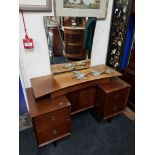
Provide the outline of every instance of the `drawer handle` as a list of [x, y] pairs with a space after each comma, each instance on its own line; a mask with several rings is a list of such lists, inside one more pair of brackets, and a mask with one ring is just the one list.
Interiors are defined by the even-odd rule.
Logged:
[[121, 96], [118, 94], [116, 96], [115, 94], [115, 99], [117, 99]]
[[115, 111], [119, 108], [115, 107], [114, 106], [113, 111]]
[[55, 121], [55, 117], [52, 116], [50, 119], [53, 121]]
[[52, 134], [56, 134], [58, 133], [54, 130], [53, 129]]

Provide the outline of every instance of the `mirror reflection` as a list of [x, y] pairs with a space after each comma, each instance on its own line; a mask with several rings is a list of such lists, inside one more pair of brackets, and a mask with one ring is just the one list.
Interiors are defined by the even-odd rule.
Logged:
[[91, 58], [91, 54], [93, 41], [94, 34], [96, 23], [96, 18], [94, 17], [87, 17], [89, 18], [83, 17], [60, 17], [48, 16], [44, 16], [43, 18], [48, 45], [50, 60], [51, 65], [77, 61], [89, 59]]

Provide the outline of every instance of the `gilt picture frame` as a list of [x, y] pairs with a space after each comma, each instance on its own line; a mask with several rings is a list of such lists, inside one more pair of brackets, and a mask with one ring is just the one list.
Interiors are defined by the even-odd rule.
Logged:
[[54, 3], [56, 10], [56, 15], [58, 16], [62, 16], [79, 17], [96, 17], [100, 19], [105, 19], [107, 15], [108, 4], [109, 0], [54, 0], [55, 4]]
[[22, 11], [33, 11], [31, 12], [35, 11], [38, 12], [36, 11], [41, 12], [48, 12], [52, 11], [52, 5], [51, 0], [19, 0], [19, 10]]

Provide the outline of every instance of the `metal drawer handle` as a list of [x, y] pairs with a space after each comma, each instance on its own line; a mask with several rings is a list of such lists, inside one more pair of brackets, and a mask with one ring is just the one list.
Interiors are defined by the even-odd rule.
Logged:
[[115, 107], [114, 106], [113, 111], [115, 111], [119, 108]]
[[58, 133], [54, 130], [53, 129], [52, 134], [56, 134]]
[[115, 94], [115, 99], [118, 99], [120, 95], [121, 94], [117, 94], [116, 96]]
[[55, 120], [55, 117], [52, 116], [50, 119], [53, 121]]

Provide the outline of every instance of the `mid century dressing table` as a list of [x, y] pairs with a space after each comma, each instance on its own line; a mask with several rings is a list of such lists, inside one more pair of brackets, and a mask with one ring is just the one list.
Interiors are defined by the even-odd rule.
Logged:
[[[80, 73], [85, 74], [85, 78], [79, 79], [73, 78], [74, 73], [71, 71], [50, 75], [31, 79], [32, 88], [26, 89], [29, 107], [29, 113], [32, 119], [33, 126], [38, 146], [40, 147], [52, 142], [56, 142], [56, 141], [65, 137], [71, 134], [71, 116], [79, 112], [81, 112], [87, 109], [93, 108], [96, 114], [99, 118], [104, 119], [110, 118], [118, 114], [122, 113], [126, 106], [128, 96], [130, 89], [130, 85], [118, 78], [122, 74], [104, 65], [97, 65], [99, 66], [87, 67], [80, 70]], [[104, 73], [97, 76], [90, 74], [92, 70]], [[111, 72], [107, 74], [103, 71], [110, 70]]]

